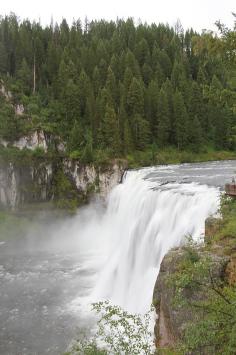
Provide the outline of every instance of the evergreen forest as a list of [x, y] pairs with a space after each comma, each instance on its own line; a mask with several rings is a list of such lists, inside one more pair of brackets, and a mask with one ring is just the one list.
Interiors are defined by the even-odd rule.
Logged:
[[[89, 163], [101, 154], [111, 157], [124, 157], [136, 151], [151, 151], [171, 147], [177, 150], [188, 150], [196, 153], [209, 148], [215, 150], [234, 150], [236, 146], [236, 77], [234, 52], [232, 46], [235, 40], [235, 32], [218, 23], [216, 27], [217, 34], [205, 30], [200, 34], [191, 29], [185, 31], [179, 21], [172, 27], [162, 24], [135, 24], [132, 19], [112, 21], [75, 21], [70, 26], [64, 18], [60, 24], [51, 22], [50, 26], [43, 27], [39, 22], [18, 19], [15, 14], [0, 18], [0, 71], [1, 85], [12, 93], [11, 100], [5, 100], [4, 95], [0, 95], [0, 138], [11, 142], [26, 134], [35, 130], [42, 130], [49, 136], [57, 137], [64, 142], [67, 154], [75, 158], [83, 157]], [[13, 108], [17, 104], [22, 104], [25, 112], [19, 116]]]

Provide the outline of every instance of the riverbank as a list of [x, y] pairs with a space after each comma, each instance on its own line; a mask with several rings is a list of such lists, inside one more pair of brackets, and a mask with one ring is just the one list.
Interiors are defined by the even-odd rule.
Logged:
[[209, 161], [236, 160], [236, 152], [232, 151], [215, 150], [208, 148], [206, 148], [198, 152], [186, 151], [182, 151], [172, 148], [167, 148], [156, 151], [151, 150], [147, 150], [143, 152], [139, 151], [134, 152], [132, 155], [127, 155], [125, 159], [127, 160], [129, 168], [137, 168], [146, 166], [174, 164], [191, 163], [207, 162]]

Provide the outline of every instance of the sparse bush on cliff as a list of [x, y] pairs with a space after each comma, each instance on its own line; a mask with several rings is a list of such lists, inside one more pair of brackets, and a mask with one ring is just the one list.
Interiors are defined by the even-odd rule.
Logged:
[[54, 178], [53, 187], [53, 191], [55, 198], [55, 204], [57, 208], [60, 208], [73, 211], [77, 208], [79, 202], [78, 199], [77, 193], [74, 188], [71, 181], [69, 179], [64, 173], [62, 169], [57, 171]]

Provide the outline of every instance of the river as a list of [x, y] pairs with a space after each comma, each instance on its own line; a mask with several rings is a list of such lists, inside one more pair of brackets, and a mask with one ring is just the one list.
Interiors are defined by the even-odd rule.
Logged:
[[207, 163], [172, 165], [146, 168], [127, 172], [122, 183], [112, 190], [106, 201], [94, 200], [87, 206], [78, 210], [76, 216], [58, 219], [35, 216], [41, 222], [29, 228], [23, 237], [16, 233], [14, 239], [8, 240], [1, 236], [0, 249], [0, 355], [28, 355], [59, 354], [66, 350], [72, 339], [77, 337], [79, 333], [92, 328], [94, 320], [89, 314], [87, 305], [94, 301], [108, 299], [131, 312], [143, 313], [148, 309], [151, 302], [153, 288], [162, 258], [169, 249], [183, 244], [189, 234], [197, 241], [204, 238], [204, 223], [206, 218], [218, 210], [220, 192], [226, 182], [230, 181], [236, 170], [236, 160]]

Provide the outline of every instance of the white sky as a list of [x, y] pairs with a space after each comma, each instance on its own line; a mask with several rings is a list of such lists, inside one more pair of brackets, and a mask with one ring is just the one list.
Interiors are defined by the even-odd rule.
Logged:
[[59, 0], [0, 0], [0, 15], [4, 15], [13, 12], [21, 18], [40, 19], [42, 24], [49, 24], [52, 16], [59, 23], [64, 16], [70, 24], [73, 18], [81, 18], [83, 21], [86, 15], [89, 20], [96, 19], [111, 19], [132, 17], [137, 20], [140, 19], [149, 23], [153, 22], [157, 23], [161, 22], [173, 25], [179, 17], [185, 29], [192, 27], [200, 32], [203, 29], [217, 29], [214, 25], [215, 21], [219, 19], [230, 27], [233, 25], [233, 18], [230, 12], [236, 12], [236, 4], [235, 0], [146, 0], [88, 0], [69, 0], [65, 1]]

